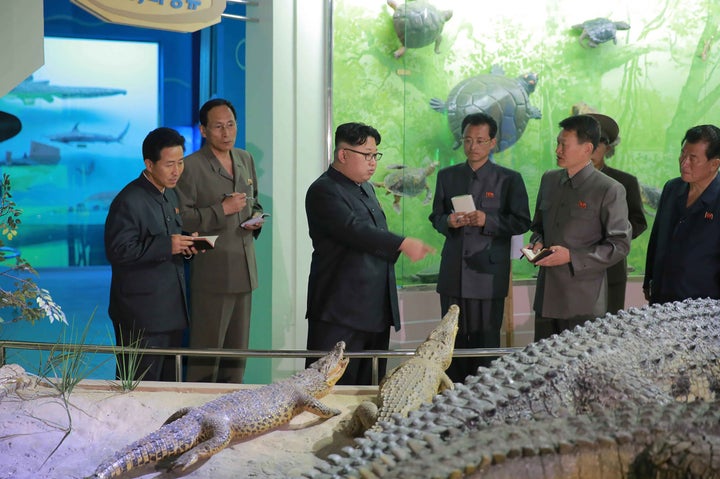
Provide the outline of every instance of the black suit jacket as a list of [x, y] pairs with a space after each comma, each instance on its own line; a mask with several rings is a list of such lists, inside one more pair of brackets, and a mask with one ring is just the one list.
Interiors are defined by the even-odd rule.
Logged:
[[467, 163], [460, 164], [442, 169], [438, 173], [432, 213], [428, 216], [435, 229], [445, 236], [437, 288], [438, 293], [455, 297], [482, 299], [503, 298], [507, 296], [509, 284], [511, 236], [527, 232], [531, 222], [526, 189], [521, 174], [488, 161], [478, 171], [485, 170], [481, 176], [484, 180], [479, 195], [474, 195], [476, 209], [486, 212], [486, 223], [484, 227], [448, 228], [448, 217], [453, 212], [452, 197], [469, 193], [469, 189], [474, 173]]
[[308, 284], [307, 317], [309, 321], [323, 321], [337, 324], [360, 331], [380, 332], [392, 325], [398, 330], [400, 325], [394, 265], [400, 255], [398, 249], [404, 238], [388, 231], [386, 219], [372, 187], [368, 182], [358, 185], [330, 166], [308, 189], [305, 204], [310, 236], [314, 247]]
[[707, 298], [720, 299], [720, 177], [716, 177], [690, 208], [685, 207], [688, 195], [688, 184], [678, 178], [669, 181], [665, 184], [660, 200], [648, 245], [643, 288], [651, 291], [651, 303], [660, 303], [691, 298]]
[[[628, 207], [628, 219], [632, 228], [632, 239], [634, 239], [646, 230], [648, 225], [645, 217], [639, 185], [635, 176], [620, 170], [605, 165], [601, 171], [623, 185], [626, 191], [626, 200]], [[627, 257], [607, 269], [608, 284], [620, 284], [625, 285], [627, 278]]]
[[171, 234], [181, 234], [182, 224], [178, 208], [178, 200], [174, 191], [167, 188], [163, 194], [141, 174], [139, 178], [128, 184], [115, 198], [110, 207], [105, 225], [105, 245], [106, 255], [112, 267], [112, 275], [108, 315], [112, 320], [126, 327], [151, 333], [185, 329], [188, 323], [188, 314], [185, 297], [185, 281], [182, 255], [171, 255]]

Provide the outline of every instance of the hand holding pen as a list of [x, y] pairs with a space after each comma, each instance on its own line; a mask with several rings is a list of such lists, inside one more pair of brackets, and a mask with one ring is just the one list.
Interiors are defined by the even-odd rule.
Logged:
[[234, 192], [232, 193], [226, 193], [222, 201], [223, 211], [225, 215], [229, 215], [237, 213], [241, 211], [246, 207], [248, 202], [248, 198], [246, 193], [240, 193]]

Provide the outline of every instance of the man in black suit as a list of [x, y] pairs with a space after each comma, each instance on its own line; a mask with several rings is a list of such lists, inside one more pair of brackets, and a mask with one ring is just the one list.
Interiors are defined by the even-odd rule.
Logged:
[[[429, 218], [436, 230], [445, 236], [437, 288], [440, 297], [442, 314], [446, 314], [451, 304], [457, 304], [460, 308], [459, 327], [455, 343], [455, 348], [496, 348], [500, 346], [500, 331], [503, 319], [505, 298], [508, 294], [511, 263], [511, 236], [526, 233], [531, 223], [526, 189], [521, 174], [489, 161], [490, 153], [496, 146], [497, 123], [492, 117], [484, 113], [474, 113], [465, 117], [462, 123], [463, 141], [467, 162], [441, 169], [438, 174], [432, 212]], [[479, 365], [487, 366], [493, 358], [455, 358], [446, 372], [454, 382], [463, 382], [466, 376], [475, 374]], [[458, 211], [454, 208], [452, 198], [471, 194], [474, 206], [471, 211]]]
[[[184, 137], [171, 128], [158, 128], [147, 135], [142, 146], [145, 168], [139, 177], [120, 191], [111, 204], [105, 224], [105, 245], [106, 255], [112, 267], [112, 277], [108, 312], [115, 330], [116, 343], [119, 347], [166, 348], [180, 347], [189, 320], [186, 302], [183, 257], [196, 253], [191, 236], [183, 235], [177, 197], [173, 190], [183, 170]], [[144, 371], [144, 380], [175, 380], [172, 356], [156, 356], [144, 355], [139, 362], [135, 378], [139, 379]], [[129, 355], [123, 354], [118, 357], [117, 378], [124, 376], [122, 369], [128, 367]]]
[[[308, 189], [305, 203], [310, 236], [314, 247], [309, 278], [307, 310], [308, 327], [307, 350], [329, 351], [339, 340], [346, 341], [347, 351], [388, 350], [390, 326], [400, 329], [400, 323], [394, 266], [401, 252], [413, 261], [421, 260], [433, 249], [418, 239], [400, 236], [388, 231], [386, 219], [372, 186], [369, 182], [382, 155], [376, 149], [382, 138], [375, 128], [359, 123], [345, 123], [336, 128], [333, 164]], [[338, 384], [371, 384], [371, 359], [352, 359]], [[380, 362], [379, 378], [384, 377], [386, 360]], [[308, 358], [308, 365], [316, 358]]]
[[643, 289], [646, 299], [652, 304], [698, 298], [720, 299], [720, 178], [718, 174], [720, 167], [720, 128], [710, 124], [693, 126], [686, 133], [681, 143], [682, 147], [679, 159], [680, 177], [669, 180], [663, 189], [648, 245]]
[[[635, 239], [647, 229], [647, 224], [641, 198], [639, 184], [636, 177], [623, 171], [610, 167], [605, 163], [605, 159], [614, 156], [616, 146], [620, 143], [619, 128], [616, 122], [609, 116], [597, 113], [586, 113], [599, 122], [601, 129], [600, 140], [591, 157], [594, 166], [598, 170], [622, 184], [626, 192], [626, 199], [628, 210], [628, 219], [632, 228], [631, 239]], [[608, 295], [608, 312], [615, 314], [620, 310], [625, 309], [625, 302], [627, 279], [627, 258], [623, 256], [622, 260], [607, 269]]]

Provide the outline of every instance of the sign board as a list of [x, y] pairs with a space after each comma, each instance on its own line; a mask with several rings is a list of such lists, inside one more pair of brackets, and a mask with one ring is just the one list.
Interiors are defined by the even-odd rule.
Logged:
[[2, 0], [2, 15], [0, 15], [0, 57], [3, 61], [3, 66], [0, 70], [0, 97], [5, 95], [44, 64], [44, 33], [43, 0]]
[[226, 7], [226, 0], [71, 0], [71, 2], [106, 22], [141, 27], [182, 32], [194, 32], [220, 22], [222, 14]]

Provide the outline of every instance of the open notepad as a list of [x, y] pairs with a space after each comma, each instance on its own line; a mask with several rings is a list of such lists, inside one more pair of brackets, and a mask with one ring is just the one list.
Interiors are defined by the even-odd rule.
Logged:
[[241, 224], [241, 227], [244, 227], [257, 224], [263, 222], [264, 222], [265, 218], [269, 217], [271, 215], [268, 213], [263, 213], [260, 215], [247, 220]]
[[451, 201], [453, 206], [454, 213], [466, 213], [471, 212], [477, 210], [472, 196], [468, 194], [451, 197]]
[[212, 236], [203, 236], [193, 237], [194, 247], [198, 250], [204, 250], [213, 249], [216, 241], [219, 235], [214, 235]]
[[553, 254], [553, 251], [547, 248], [543, 248], [536, 253], [530, 248], [522, 248], [521, 250], [523, 254], [531, 263], [535, 263], [541, 259]]

